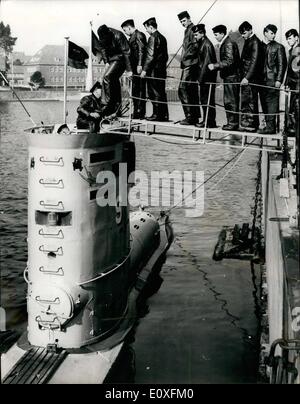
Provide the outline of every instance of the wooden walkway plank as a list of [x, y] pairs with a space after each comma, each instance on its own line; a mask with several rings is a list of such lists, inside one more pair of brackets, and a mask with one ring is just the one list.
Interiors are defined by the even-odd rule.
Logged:
[[47, 382], [53, 374], [57, 368], [67, 356], [67, 352], [64, 350], [58, 353], [48, 352], [46, 348], [34, 347], [25, 353], [6, 376], [3, 380], [3, 384], [42, 384]]

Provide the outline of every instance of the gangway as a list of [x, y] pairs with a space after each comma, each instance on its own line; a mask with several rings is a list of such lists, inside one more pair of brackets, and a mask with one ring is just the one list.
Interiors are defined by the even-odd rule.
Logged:
[[[217, 146], [224, 146], [232, 148], [246, 148], [255, 150], [260, 149], [270, 152], [282, 153], [283, 137], [280, 133], [266, 135], [247, 131], [224, 131], [221, 127], [213, 128], [199, 128], [193, 125], [187, 125], [183, 126], [173, 121], [151, 121], [135, 119], [130, 119], [129, 117], [117, 118], [117, 119], [109, 125], [102, 125], [102, 131], [107, 132], [133, 134], [137, 136], [144, 136], [149, 137], [153, 136], [157, 139], [165, 139], [171, 141], [176, 141], [189, 142], [192, 144], [199, 144]], [[295, 150], [295, 138], [289, 138], [289, 147]]]
[[[280, 154], [286, 145], [295, 153], [296, 145], [296, 140], [294, 136], [287, 139], [287, 134], [285, 130], [280, 131], [280, 119], [281, 115], [285, 116], [285, 121], [289, 112], [291, 94], [294, 90], [288, 90], [281, 88], [276, 89], [281, 93], [284, 92], [285, 96], [285, 110], [270, 114], [259, 111], [252, 113], [242, 111], [242, 87], [241, 83], [218, 83], [218, 86], [223, 87], [227, 85], [237, 85], [239, 88], [239, 111], [234, 113], [238, 115], [239, 119], [239, 130], [223, 130], [222, 127], [211, 128], [207, 125], [208, 121], [208, 113], [210, 108], [221, 109], [225, 112], [232, 112], [225, 109], [224, 105], [215, 104], [213, 107], [210, 103], [210, 100], [213, 89], [216, 83], [206, 83], [209, 87], [208, 103], [200, 107], [206, 107], [206, 112], [204, 116], [204, 127], [200, 128], [194, 125], [181, 125], [179, 121], [156, 121], [144, 119], [132, 119], [133, 105], [133, 101], [139, 101], [161, 103], [165, 103], [169, 105], [180, 105], [177, 101], [155, 101], [148, 98], [140, 98], [132, 94], [132, 79], [128, 80], [128, 89], [127, 108], [123, 109], [130, 112], [128, 116], [113, 117], [112, 119], [105, 119], [101, 124], [101, 132], [108, 133], [115, 133], [150, 137], [172, 142], [176, 141], [185, 142], [189, 142], [193, 144], [219, 146], [224, 146], [232, 148], [244, 148], [258, 150], [263, 150]], [[248, 130], [242, 126], [241, 121], [242, 116], [255, 115], [262, 116], [275, 115], [277, 120], [276, 127], [276, 133], [272, 134], [262, 134]], [[249, 83], [248, 87], [253, 87], [272, 88], [268, 86]], [[162, 78], [145, 77], [149, 80], [167, 80]], [[199, 86], [199, 82], [189, 82]]]

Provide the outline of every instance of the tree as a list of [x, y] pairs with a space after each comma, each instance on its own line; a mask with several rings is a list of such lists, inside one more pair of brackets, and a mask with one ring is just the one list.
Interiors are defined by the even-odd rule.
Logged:
[[23, 64], [23, 63], [19, 58], [17, 59], [13, 62], [13, 65], [18, 66], [22, 66]]
[[11, 34], [11, 29], [9, 25], [6, 25], [6, 27], [2, 21], [0, 23], [0, 48], [4, 49], [5, 54], [7, 55], [12, 52], [14, 46], [17, 39], [16, 37], [12, 37]]
[[30, 78], [29, 85], [33, 87], [33, 89], [37, 89], [36, 90], [45, 85], [45, 80], [40, 71], [35, 71]]
[[11, 34], [11, 29], [9, 25], [5, 25], [1, 20], [0, 25], [0, 55], [2, 50], [2, 52], [5, 58], [5, 70], [2, 70], [5, 74], [9, 67], [8, 60], [8, 56], [12, 51], [14, 46], [17, 39], [16, 37], [12, 37]]

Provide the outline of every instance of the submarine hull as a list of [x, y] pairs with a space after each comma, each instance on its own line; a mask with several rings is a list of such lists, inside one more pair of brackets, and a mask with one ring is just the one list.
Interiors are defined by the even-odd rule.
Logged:
[[[3, 355], [1, 363], [3, 382], [8, 384], [45, 383], [100, 383], [106, 372], [120, 352], [124, 340], [138, 318], [137, 301], [144, 293], [153, 273], [159, 271], [173, 238], [172, 230], [167, 216], [162, 213], [157, 219], [148, 212], [141, 210], [129, 214], [129, 207], [121, 193], [121, 175], [121, 164], [127, 168], [125, 180], [128, 196], [129, 176], [135, 169], [135, 148], [128, 136], [113, 134], [90, 134], [84, 131], [73, 135], [43, 134], [32, 132], [27, 136], [29, 148], [28, 169], [28, 263], [23, 276], [28, 284], [27, 299], [28, 323], [27, 332]], [[114, 204], [99, 203], [98, 195], [107, 195], [108, 189], [102, 175], [112, 175], [116, 183]]]
[[[46, 348], [30, 345], [26, 333], [10, 348], [2, 356], [1, 367], [2, 383], [7, 384], [102, 384], [122, 350], [126, 337], [137, 321], [139, 300], [148, 296], [148, 289], [151, 288], [152, 276], [158, 274], [165, 259], [166, 253], [173, 239], [173, 231], [166, 216], [162, 216], [157, 220], [147, 212], [134, 212], [131, 227], [137, 226], [137, 222], [146, 224], [145, 215], [151, 220], [152, 231], [148, 230], [147, 236], [141, 231], [141, 239], [132, 235], [132, 248], [134, 260], [132, 260], [132, 271], [135, 275], [135, 279], [129, 291], [127, 298], [127, 311], [112, 332], [95, 342], [80, 348], [61, 349], [51, 352]], [[145, 258], [143, 245], [148, 243], [148, 257]], [[157, 240], [153, 243], [153, 236]]]

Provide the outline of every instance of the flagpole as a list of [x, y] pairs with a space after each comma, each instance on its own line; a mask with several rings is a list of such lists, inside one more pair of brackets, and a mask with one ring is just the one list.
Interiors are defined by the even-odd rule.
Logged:
[[67, 75], [68, 57], [68, 51], [69, 41], [69, 37], [65, 37], [65, 52], [64, 71], [64, 101], [63, 118], [65, 124], [67, 120]]
[[94, 22], [90, 21], [90, 27], [91, 25], [90, 32], [90, 42], [89, 53], [88, 70], [87, 68], [86, 83], [85, 90], [88, 91], [92, 87], [93, 83], [93, 73], [92, 54], [92, 31], [93, 23]]

